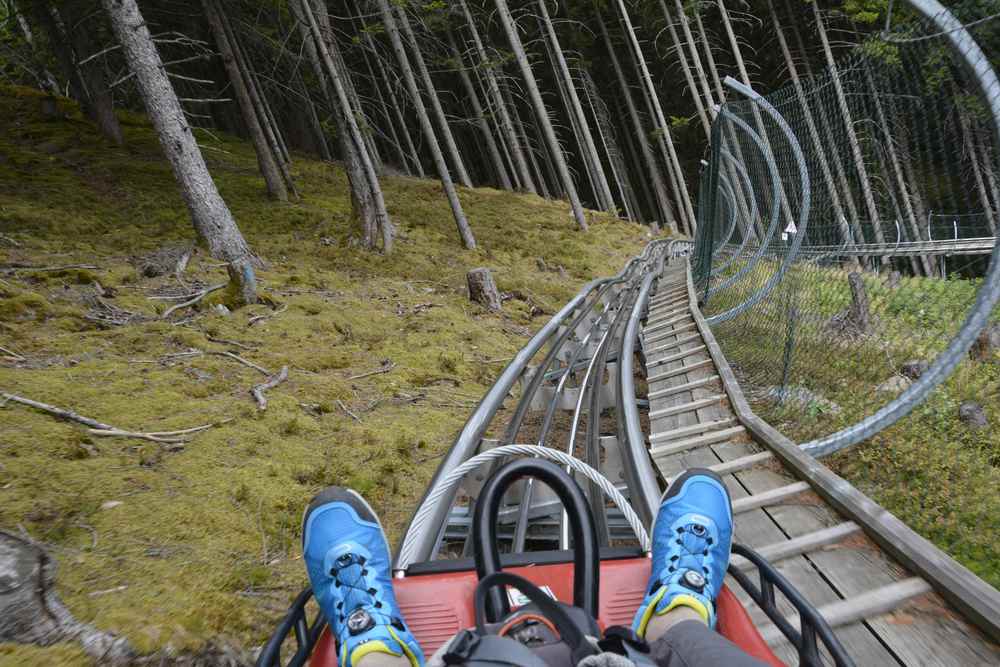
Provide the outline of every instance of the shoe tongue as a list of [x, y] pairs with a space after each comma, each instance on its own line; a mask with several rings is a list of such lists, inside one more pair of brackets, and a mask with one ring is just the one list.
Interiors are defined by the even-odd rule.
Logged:
[[[392, 640], [377, 639], [363, 642], [359, 644], [350, 652], [349, 663], [352, 667], [357, 667], [362, 659], [374, 654], [379, 655], [383, 655], [390, 659], [394, 659], [403, 656], [403, 652], [396, 642]], [[367, 666], [373, 664], [377, 665], [380, 663], [375, 659], [369, 658], [363, 663]], [[396, 664], [387, 660], [382, 664]]]

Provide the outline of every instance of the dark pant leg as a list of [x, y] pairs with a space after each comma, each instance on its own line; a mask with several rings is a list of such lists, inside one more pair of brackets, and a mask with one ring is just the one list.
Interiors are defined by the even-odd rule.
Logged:
[[710, 629], [702, 622], [691, 620], [680, 622], [672, 626], [665, 634], [650, 645], [652, 659], [658, 667], [770, 667], [765, 663], [750, 656], [720, 634]]

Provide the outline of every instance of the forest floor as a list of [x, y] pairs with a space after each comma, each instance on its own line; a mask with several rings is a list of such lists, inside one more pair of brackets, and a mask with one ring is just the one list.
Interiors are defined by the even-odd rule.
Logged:
[[[225, 268], [199, 249], [181, 276], [144, 277], [141, 258], [166, 245], [191, 242], [193, 229], [168, 167], [145, 117], [122, 114], [127, 143], [121, 148], [104, 142], [67, 102], [62, 119], [44, 119], [36, 92], [4, 88], [0, 93], [0, 384], [0, 390], [68, 409], [126, 430], [166, 431], [216, 423], [221, 425], [193, 435], [181, 448], [135, 439], [94, 437], [85, 428], [8, 401], [0, 410], [0, 529], [25, 532], [48, 546], [58, 561], [57, 592], [78, 619], [123, 635], [141, 652], [198, 653], [211, 641], [248, 651], [262, 643], [305, 580], [299, 547], [301, 510], [314, 492], [331, 483], [351, 485], [373, 502], [394, 542], [434, 470], [469, 414], [506, 362], [587, 280], [615, 273], [650, 240], [645, 228], [592, 212], [589, 233], [576, 232], [567, 203], [484, 188], [461, 189], [461, 199], [481, 249], [463, 250], [439, 182], [405, 177], [383, 178], [389, 211], [400, 232], [391, 257], [355, 248], [346, 178], [341, 168], [295, 154], [292, 168], [303, 199], [286, 204], [267, 201], [251, 147], [231, 137], [198, 136], [213, 175], [250, 244], [268, 263], [259, 275], [265, 303], [224, 314], [218, 308], [223, 291], [162, 320], [170, 301], [151, 297], [182, 294], [226, 280]], [[44, 649], [0, 645], [0, 664], [88, 664], [83, 652], [71, 644]], [[501, 314], [490, 314], [467, 299], [465, 274], [476, 266], [490, 267], [506, 299]], [[268, 409], [259, 412], [248, 390], [266, 377], [222, 352], [230, 352], [272, 373], [287, 365], [289, 379], [268, 393]]]

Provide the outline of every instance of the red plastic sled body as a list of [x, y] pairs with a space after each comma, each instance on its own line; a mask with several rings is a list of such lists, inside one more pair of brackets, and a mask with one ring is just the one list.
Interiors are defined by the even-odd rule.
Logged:
[[[474, 626], [473, 594], [478, 580], [475, 571], [454, 572], [417, 575], [395, 580], [394, 587], [404, 618], [420, 644], [425, 656], [429, 657], [444, 643], [462, 629]], [[629, 626], [644, 595], [651, 564], [649, 558], [630, 558], [618, 560], [606, 560], [601, 562], [599, 625], [603, 628], [619, 625]], [[723, 588], [717, 601], [718, 631], [749, 654], [776, 667], [786, 667], [770, 649], [757, 630], [743, 606], [727, 587]], [[511, 572], [526, 578], [541, 587], [548, 587], [558, 600], [572, 602], [573, 565], [569, 563], [545, 565], [506, 568]], [[337, 644], [326, 629], [318, 641], [310, 659], [310, 667], [337, 667]]]

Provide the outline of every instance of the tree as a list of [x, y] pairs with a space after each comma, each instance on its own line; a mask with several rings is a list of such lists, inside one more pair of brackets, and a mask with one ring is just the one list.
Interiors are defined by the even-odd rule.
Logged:
[[563, 189], [570, 202], [571, 208], [579, 228], [585, 231], [588, 227], [582, 206], [580, 201], [564, 155], [557, 139], [528, 59], [506, 0], [495, 0], [499, 17], [516, 60], [529, 95], [541, 133], [549, 150], [549, 155], [554, 162]]
[[475, 249], [476, 241], [463, 210], [452, 179], [423, 102], [399, 32], [397, 24], [388, 0], [378, 0], [378, 6], [394, 52], [412, 101], [416, 110], [421, 127], [452, 210], [454, 219], [464, 246], [468, 249]]
[[84, 114], [96, 124], [101, 134], [116, 144], [121, 145], [124, 141], [122, 131], [114, 109], [113, 98], [103, 71], [99, 66], [90, 36], [90, 29], [82, 23], [91, 16], [82, 15], [78, 2], [61, 2], [58, 6], [49, 4], [46, 0], [36, 0], [33, 6], [35, 17], [48, 35], [49, 43], [69, 84], [73, 97], [79, 101]]
[[319, 78], [329, 81], [325, 89], [331, 97], [329, 101], [334, 110], [344, 154], [345, 165], [351, 187], [354, 214], [361, 218], [364, 232], [364, 242], [367, 248], [374, 248], [376, 231], [380, 231], [383, 244], [383, 252], [388, 253], [392, 250], [394, 231], [387, 209], [369, 148], [363, 136], [344, 84], [345, 76], [331, 52], [336, 46], [329, 23], [325, 23], [325, 32], [321, 27], [317, 9], [324, 12], [321, 0], [297, 0], [297, 6], [293, 1], [293, 6], [314, 45], [314, 52], [318, 58]]
[[236, 287], [236, 300], [249, 304], [257, 301], [254, 267], [255, 259], [213, 181], [176, 94], [166, 74], [162, 61], [135, 0], [101, 0], [111, 22], [112, 28], [123, 50], [127, 63], [134, 74], [148, 114], [177, 181], [197, 232], [208, 246], [212, 256], [226, 262], [230, 278]]
[[206, 18], [214, 37], [231, 85], [234, 91], [256, 153], [259, 166], [266, 185], [269, 196], [280, 201], [287, 201], [288, 194], [283, 177], [279, 170], [276, 157], [270, 144], [264, 134], [260, 117], [262, 111], [255, 106], [252, 100], [245, 80], [233, 52], [216, 0], [203, 0], [202, 3]]

